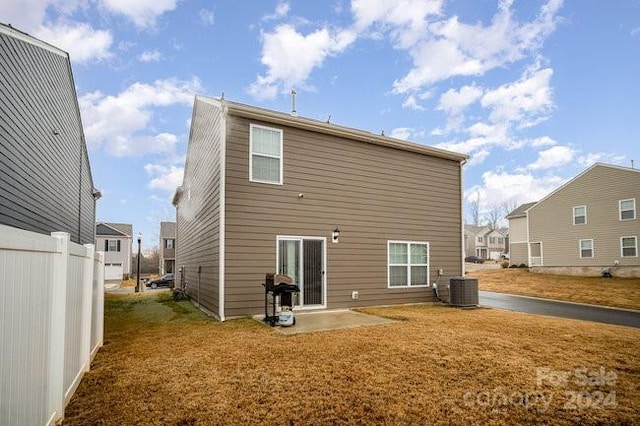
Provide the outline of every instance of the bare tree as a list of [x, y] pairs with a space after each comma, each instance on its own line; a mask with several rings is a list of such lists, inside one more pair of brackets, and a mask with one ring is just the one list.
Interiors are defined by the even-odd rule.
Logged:
[[505, 217], [507, 216], [519, 206], [520, 204], [518, 197], [511, 197], [502, 204], [502, 212]]
[[473, 225], [478, 226], [480, 225], [480, 195], [479, 190], [476, 194], [476, 199], [472, 201], [469, 202], [469, 208]]
[[494, 230], [498, 228], [500, 224], [502, 217], [502, 208], [498, 207], [493, 207], [495, 208], [490, 209], [485, 217], [485, 221], [487, 226], [492, 230]]

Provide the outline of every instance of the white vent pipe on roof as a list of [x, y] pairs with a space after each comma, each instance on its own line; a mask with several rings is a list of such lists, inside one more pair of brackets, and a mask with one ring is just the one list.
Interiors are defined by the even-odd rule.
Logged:
[[291, 111], [291, 115], [293, 116], [297, 116], [296, 105], [296, 92], [295, 88], [291, 90], [291, 104], [292, 102]]

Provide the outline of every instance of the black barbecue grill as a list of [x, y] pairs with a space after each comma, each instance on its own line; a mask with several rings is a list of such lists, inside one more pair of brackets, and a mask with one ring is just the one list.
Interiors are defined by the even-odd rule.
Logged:
[[[280, 308], [286, 308], [291, 309], [293, 305], [293, 293], [297, 293], [301, 290], [298, 285], [294, 284], [292, 278], [286, 275], [270, 273], [267, 273], [263, 285], [265, 288], [265, 316], [264, 321], [274, 327], [278, 322], [278, 317], [276, 308], [278, 303], [279, 303]], [[271, 316], [269, 313], [269, 306], [271, 306]], [[271, 299], [271, 303], [269, 303], [269, 296]]]

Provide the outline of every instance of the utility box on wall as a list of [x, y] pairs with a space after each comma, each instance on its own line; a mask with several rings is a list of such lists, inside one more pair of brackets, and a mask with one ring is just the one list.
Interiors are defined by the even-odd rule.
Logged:
[[449, 290], [449, 305], [466, 307], [473, 306], [477, 306], [479, 303], [478, 284], [478, 280], [473, 278], [459, 277], [453, 277], [450, 279]]

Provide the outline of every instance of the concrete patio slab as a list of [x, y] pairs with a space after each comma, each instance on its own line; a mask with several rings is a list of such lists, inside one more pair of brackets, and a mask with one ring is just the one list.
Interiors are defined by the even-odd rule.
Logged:
[[[396, 323], [397, 321], [377, 316], [349, 310], [336, 310], [332, 311], [310, 312], [295, 312], [296, 325], [288, 327], [279, 326], [273, 327], [281, 333], [289, 335], [341, 329], [348, 328]], [[253, 317], [258, 321], [263, 322], [264, 315]]]

